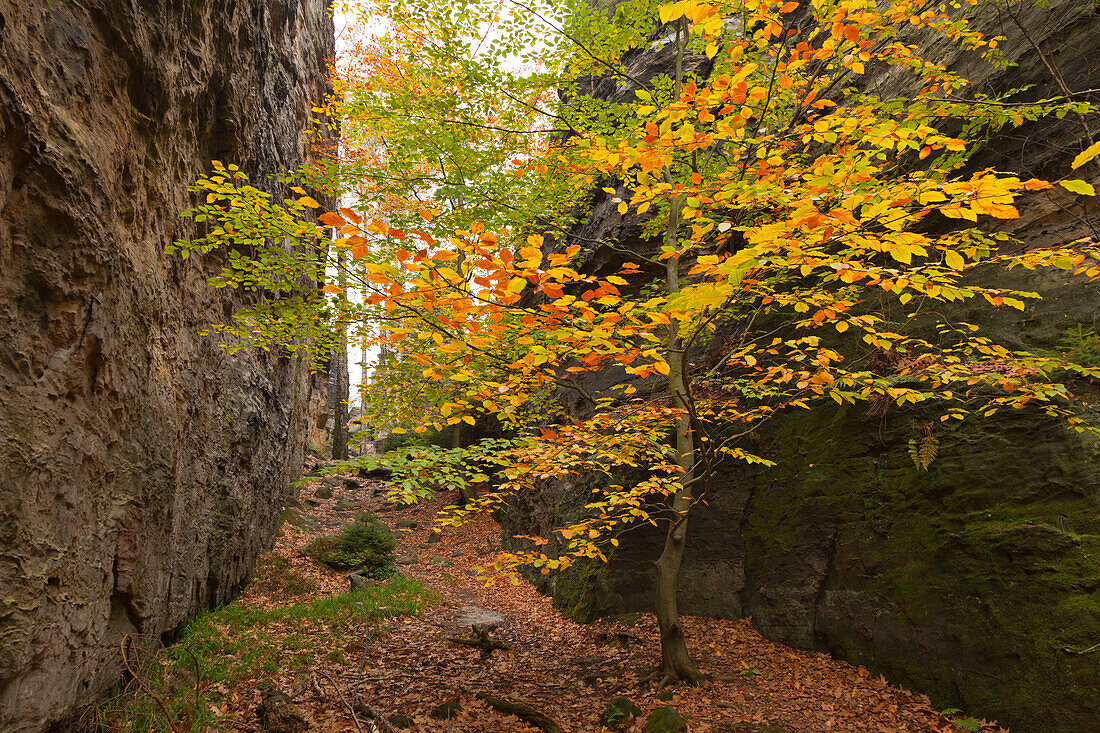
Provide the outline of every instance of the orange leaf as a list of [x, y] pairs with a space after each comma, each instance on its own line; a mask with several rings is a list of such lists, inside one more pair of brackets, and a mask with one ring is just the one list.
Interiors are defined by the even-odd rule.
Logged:
[[356, 224], [360, 224], [363, 220], [363, 218], [353, 210], [349, 208], [340, 208], [339, 210], [347, 219]]

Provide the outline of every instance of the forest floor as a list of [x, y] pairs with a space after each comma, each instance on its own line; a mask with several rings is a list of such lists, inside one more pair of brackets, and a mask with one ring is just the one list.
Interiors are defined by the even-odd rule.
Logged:
[[[433, 534], [434, 514], [458, 497], [446, 494], [411, 508], [388, 503], [380, 483], [359, 479], [336, 489], [331, 499], [312, 499], [319, 482], [308, 482], [300, 492], [308, 504], [287, 513], [275, 547], [259, 562], [255, 578], [236, 603], [195, 621], [168, 658], [155, 663], [156, 681], [130, 695], [164, 698], [148, 711], [151, 720], [171, 710], [175, 730], [261, 731], [257, 709], [265, 686], [288, 694], [313, 731], [371, 731], [367, 719], [348, 710], [357, 700], [387, 715], [405, 715], [408, 730], [426, 733], [539, 730], [488, 706], [477, 694], [519, 702], [551, 718], [567, 733], [608, 731], [599, 718], [611, 699], [626, 695], [644, 712], [636, 719], [626, 718], [616, 730], [643, 731], [645, 715], [662, 706], [674, 706], [695, 733], [788, 733], [843, 731], [880, 733], [1002, 730], [993, 724], [941, 715], [924, 697], [825, 654], [793, 649], [764, 639], [749, 622], [683, 617], [689, 645], [702, 670], [715, 679], [694, 687], [678, 686], [661, 691], [641, 680], [659, 661], [659, 641], [654, 616], [640, 613], [584, 625], [566, 619], [528, 581], [485, 583], [474, 568], [490, 563], [500, 547], [500, 527], [484, 515], [457, 529]], [[372, 512], [398, 536], [398, 577], [372, 585], [365, 594], [349, 594], [347, 575], [314, 562], [302, 551], [313, 538], [334, 533], [363, 511]], [[449, 640], [470, 635], [470, 623], [488, 620], [499, 624], [494, 634], [513, 648], [483, 657], [479, 650]], [[434, 719], [432, 712], [451, 700], [459, 708], [450, 719]], [[132, 712], [100, 712], [101, 730], [123, 715], [133, 722]]]

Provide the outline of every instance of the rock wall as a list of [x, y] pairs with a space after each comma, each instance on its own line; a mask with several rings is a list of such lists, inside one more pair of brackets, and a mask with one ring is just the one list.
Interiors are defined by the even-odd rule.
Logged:
[[325, 0], [0, 0], [0, 730], [39, 730], [117, 681], [121, 635], [140, 634], [140, 640], [169, 639], [196, 610], [229, 601], [248, 577], [258, 553], [272, 541], [284, 488], [301, 466], [308, 406], [323, 385], [310, 379], [302, 365], [261, 353], [229, 354], [199, 331], [233, 312], [241, 297], [204, 284], [218, 264], [165, 256], [165, 245], [190, 233], [178, 212], [191, 201], [185, 188], [216, 159], [239, 163], [258, 185], [271, 187], [270, 175], [308, 156], [311, 105], [324, 96], [334, 33]]
[[[1072, 433], [1038, 413], [1018, 412], [938, 430], [939, 458], [924, 472], [907, 455], [914, 426], [935, 418], [916, 409], [873, 414], [864, 406], [785, 416], [761, 436], [756, 451], [779, 461], [779, 467], [763, 472], [730, 465], [716, 478], [709, 504], [693, 515], [679, 589], [682, 612], [733, 618], [748, 616], [767, 637], [800, 647], [825, 650], [931, 695], [935, 704], [998, 719], [1018, 733], [1100, 731], [1100, 656], [1072, 654], [1100, 642], [1100, 442]], [[993, 5], [981, 20], [987, 31], [1008, 36], [1000, 47], [1014, 66], [1001, 70], [926, 46], [925, 51], [969, 75], [978, 90], [988, 93], [1035, 85], [1015, 99], [1039, 99], [1070, 90], [1100, 89], [1100, 13], [1070, 0], [1055, 0], [1046, 7], [1013, 6], [1032, 41]], [[1041, 291], [1045, 299], [1023, 317], [974, 311], [1000, 339], [1020, 347], [1087, 352], [1100, 362], [1100, 339], [1072, 337], [1100, 327], [1100, 288], [1054, 274], [1019, 272], [1004, 277], [1003, 286]], [[560, 607], [580, 619], [652, 608], [653, 566], [664, 536], [644, 526], [625, 534], [609, 565], [588, 564], [555, 576], [536, 576]], [[1084, 121], [1071, 115], [994, 135], [973, 163], [1054, 178], [1070, 173], [1069, 161], [1100, 127], [1096, 116]], [[1008, 227], [1026, 243], [1037, 246], [1099, 235], [1100, 215], [1076, 197], [1059, 193], [1034, 199]], [[539, 493], [516, 498], [505, 521], [505, 534], [549, 535], [551, 529], [581, 514], [591, 478], [579, 477], [570, 482], [547, 482]], [[609, 196], [596, 192], [579, 233], [588, 240], [615, 236], [630, 247], [646, 248], [636, 219], [618, 217]], [[589, 271], [616, 271], [622, 256], [601, 248], [588, 256]], [[1085, 381], [1072, 387], [1089, 404], [1099, 404], [1100, 386]], [[1062, 78], [1054, 79], [1032, 40]], [[648, 68], [645, 59], [629, 59], [634, 68]], [[897, 83], [884, 75], [875, 84]]]

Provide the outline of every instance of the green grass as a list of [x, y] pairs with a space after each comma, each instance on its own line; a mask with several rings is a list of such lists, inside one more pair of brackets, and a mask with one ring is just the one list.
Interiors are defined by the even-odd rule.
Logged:
[[[233, 603], [221, 609], [204, 612], [188, 623], [176, 644], [156, 651], [130, 654], [130, 661], [144, 685], [163, 701], [179, 730], [201, 731], [207, 726], [218, 727], [218, 716], [211, 706], [221, 706], [240, 682], [266, 677], [276, 673], [308, 669], [321, 659], [335, 661], [344, 644], [363, 639], [363, 626], [376, 624], [383, 618], [419, 614], [437, 598], [429, 586], [396, 574], [387, 581], [357, 592], [346, 592], [280, 607], [264, 608]], [[132, 681], [113, 698], [87, 711], [83, 718], [85, 730], [138, 732], [170, 730], [156, 701]]]

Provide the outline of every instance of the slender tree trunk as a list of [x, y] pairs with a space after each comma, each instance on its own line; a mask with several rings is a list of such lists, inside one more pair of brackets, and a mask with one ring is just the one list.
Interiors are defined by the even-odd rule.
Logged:
[[[670, 368], [668, 383], [672, 406], [680, 411], [675, 424], [676, 460], [682, 470], [680, 487], [670, 502], [670, 522], [661, 556], [655, 563], [657, 576], [655, 607], [661, 638], [662, 659], [660, 671], [665, 678], [695, 683], [702, 677], [687, 650], [686, 639], [680, 622], [677, 601], [678, 576], [682, 561], [686, 540], [688, 517], [692, 502], [691, 484], [694, 476], [695, 450], [687, 408], [683, 342], [679, 334], [678, 322], [673, 318], [669, 324], [666, 360]], [[685, 196], [681, 193], [671, 200], [664, 245], [674, 251], [678, 246], [678, 235]], [[679, 98], [683, 72], [683, 57], [686, 35], [683, 22], [678, 22], [676, 28], [677, 53], [674, 97]], [[666, 288], [670, 296], [680, 290], [680, 261], [677, 255], [666, 260]], [[671, 171], [667, 167], [664, 173], [669, 185], [673, 184]]]
[[345, 460], [349, 457], [348, 448], [348, 409], [349, 377], [346, 345], [342, 341], [334, 348], [332, 366], [334, 373], [333, 385], [334, 393], [332, 455], [333, 460]]
[[[669, 337], [666, 359], [670, 368], [668, 383], [672, 406], [680, 411], [675, 424], [676, 460], [682, 470], [680, 487], [671, 500], [671, 517], [662, 553], [655, 564], [657, 576], [655, 607], [661, 638], [662, 657], [661, 672], [668, 679], [696, 682], [701, 676], [687, 650], [686, 640], [680, 623], [676, 596], [679, 573], [686, 541], [688, 515], [692, 501], [691, 484], [694, 474], [695, 452], [689, 417], [687, 413], [683, 343], [679, 335], [678, 323], [674, 318], [669, 325]], [[671, 201], [666, 244], [676, 247], [681, 207], [684, 202], [683, 196], [678, 196]], [[679, 257], [671, 257], [666, 262], [667, 291], [671, 295], [679, 291]]]
[[[350, 378], [348, 364], [346, 325], [341, 321], [338, 326], [338, 336], [333, 355], [332, 368], [334, 372], [334, 394], [332, 458], [336, 460], [347, 460], [349, 456], [348, 449], [348, 399], [350, 388]], [[340, 287], [346, 291], [345, 250], [340, 248], [337, 252], [337, 268]], [[345, 292], [340, 298], [346, 298]]]

